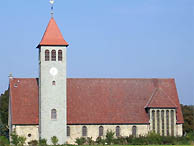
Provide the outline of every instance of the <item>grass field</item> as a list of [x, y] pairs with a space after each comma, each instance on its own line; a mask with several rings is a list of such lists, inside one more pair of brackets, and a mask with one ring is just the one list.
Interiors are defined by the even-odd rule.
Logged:
[[[154, 145], [79, 145], [82, 146], [194, 146], [194, 144], [188, 145], [158, 145], [152, 144]], [[78, 145], [61, 145], [64, 146], [80, 146]], [[48, 145], [51, 146], [55, 146], [53, 145]]]
[[192, 146], [190, 145], [81, 145], [84, 146]]

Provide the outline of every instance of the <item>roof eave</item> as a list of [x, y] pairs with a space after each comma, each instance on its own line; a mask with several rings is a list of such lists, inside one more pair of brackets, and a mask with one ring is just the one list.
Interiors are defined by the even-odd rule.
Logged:
[[63, 45], [53, 44], [49, 45], [51, 44], [47, 45], [49, 44], [40, 44], [35, 48], [39, 48], [39, 50], [41, 46], [63, 46], [68, 47], [69, 45], [70, 44]]
[[143, 108], [148, 109], [155, 109], [153, 108], [158, 109], [177, 109], [179, 107], [150, 107], [148, 106]]

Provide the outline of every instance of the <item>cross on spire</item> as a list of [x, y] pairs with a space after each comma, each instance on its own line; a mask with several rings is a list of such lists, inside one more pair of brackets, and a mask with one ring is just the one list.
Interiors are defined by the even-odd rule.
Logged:
[[54, 0], [50, 0], [51, 8], [51, 17], [53, 17], [54, 11], [53, 12], [54, 6]]

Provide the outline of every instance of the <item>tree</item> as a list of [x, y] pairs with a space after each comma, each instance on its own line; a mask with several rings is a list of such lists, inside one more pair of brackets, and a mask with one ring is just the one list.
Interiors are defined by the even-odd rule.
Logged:
[[190, 105], [181, 105], [183, 115], [184, 119], [184, 123], [183, 128], [184, 133], [188, 133], [194, 131], [194, 106], [192, 105], [188, 106]]
[[8, 136], [8, 127], [7, 129], [8, 125], [8, 113], [9, 97], [9, 93], [7, 89], [4, 93], [5, 94], [1, 94], [0, 99], [0, 136]]

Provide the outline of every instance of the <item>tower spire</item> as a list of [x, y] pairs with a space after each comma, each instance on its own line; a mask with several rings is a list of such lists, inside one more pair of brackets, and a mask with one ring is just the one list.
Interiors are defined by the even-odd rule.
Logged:
[[54, 0], [50, 0], [51, 8], [51, 16], [53, 19], [54, 11]]

